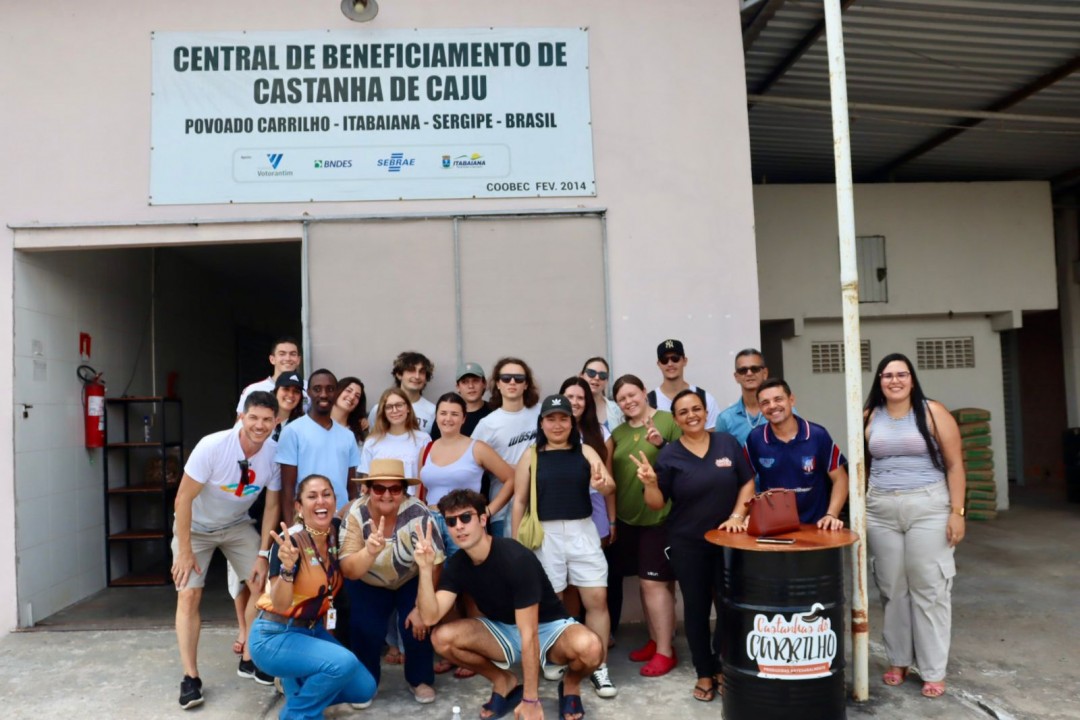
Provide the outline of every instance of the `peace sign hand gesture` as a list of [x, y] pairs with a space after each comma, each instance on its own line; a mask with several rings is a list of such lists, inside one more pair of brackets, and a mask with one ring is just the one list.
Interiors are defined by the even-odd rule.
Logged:
[[366, 541], [365, 546], [368, 553], [373, 557], [377, 557], [386, 546], [386, 540], [384, 534], [385, 516], [380, 516], [378, 527], [373, 529]]
[[636, 457], [632, 454], [629, 455], [630, 460], [634, 463], [637, 468], [637, 477], [644, 487], [655, 487], [657, 483], [657, 476], [654, 469], [643, 451], [639, 451], [639, 457]]
[[645, 438], [648, 442], [659, 448], [663, 446], [665, 441], [658, 429], [655, 426], [652, 414], [651, 415], [645, 420], [645, 427], [647, 430]]
[[602, 491], [608, 482], [604, 472], [603, 463], [596, 461], [591, 464], [590, 486], [598, 491]]
[[423, 524], [423, 532], [419, 537], [413, 551], [414, 559], [418, 567], [422, 571], [429, 570], [434, 566], [435, 558], [435, 549], [432, 537], [432, 527], [434, 523], [429, 521]]
[[279, 535], [273, 531], [270, 532], [272, 538], [278, 547], [278, 557], [282, 568], [286, 573], [290, 573], [294, 571], [296, 567], [300, 552], [298, 547], [290, 536], [289, 529], [285, 522], [281, 522], [282, 534]]

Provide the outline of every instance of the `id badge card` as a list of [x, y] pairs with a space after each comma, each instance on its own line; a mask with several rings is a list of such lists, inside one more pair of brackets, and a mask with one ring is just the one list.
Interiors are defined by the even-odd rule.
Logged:
[[326, 614], [326, 628], [329, 630], [334, 630], [336, 627], [336, 609], [331, 607]]

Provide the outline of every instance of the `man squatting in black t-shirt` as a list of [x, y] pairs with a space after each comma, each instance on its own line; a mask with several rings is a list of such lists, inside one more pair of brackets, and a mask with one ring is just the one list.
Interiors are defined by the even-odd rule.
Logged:
[[[572, 720], [584, 716], [579, 684], [599, 666], [603, 655], [600, 637], [568, 616], [535, 554], [514, 540], [488, 535], [485, 497], [471, 490], [455, 490], [440, 499], [439, 508], [456, 545], [464, 552], [458, 552], [444, 564], [436, 592], [433, 576], [434, 555], [429, 526], [413, 552], [420, 571], [417, 604], [423, 623], [434, 627], [454, 604], [459, 593], [470, 594], [485, 617], [456, 620], [437, 627], [431, 637], [435, 650], [450, 662], [477, 672], [492, 682], [492, 697], [482, 708], [481, 719], [497, 719], [512, 711], [519, 720], [542, 720], [543, 712], [538, 693], [541, 662], [568, 666], [564, 680], [559, 685], [560, 718]], [[520, 660], [523, 678], [520, 684], [510, 668]]]

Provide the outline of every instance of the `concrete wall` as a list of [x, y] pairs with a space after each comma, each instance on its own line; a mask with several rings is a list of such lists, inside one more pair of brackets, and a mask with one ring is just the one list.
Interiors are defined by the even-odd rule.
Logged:
[[[873, 382], [872, 373], [881, 357], [892, 352], [902, 352], [914, 361], [916, 356], [915, 338], [974, 337], [975, 369], [918, 370], [919, 380], [926, 394], [951, 409], [962, 407], [977, 407], [990, 410], [999, 509], [1007, 509], [1007, 462], [999, 334], [991, 329], [989, 320], [982, 318], [921, 318], [917, 319], [865, 319], [861, 325], [862, 339], [871, 345], [871, 372], [863, 374], [864, 400]], [[848, 450], [844, 402], [845, 388], [843, 373], [813, 373], [811, 366], [811, 344], [816, 341], [840, 341], [844, 337], [840, 321], [811, 321], [806, 323], [803, 335], [783, 341], [785, 376], [796, 396], [799, 414], [826, 427], [846, 455]]]
[[[745, 271], [755, 263], [753, 204], [738, 4], [699, 0], [664, 5], [661, 22], [652, 5], [613, 0], [512, 3], [491, 0], [433, 3], [423, 0], [386, 2], [375, 22], [360, 27], [343, 18], [336, 4], [266, 0], [254, 16], [248, 4], [191, 0], [179, 14], [173, 6], [129, 0], [108, 0], [57, 9], [43, 4], [19, 3], [3, 9], [3, 27], [20, 29], [0, 44], [0, 86], [5, 88], [5, 112], [0, 115], [0, 133], [9, 167], [20, 169], [0, 177], [0, 277], [14, 277], [12, 248], [99, 247], [296, 239], [301, 216], [527, 210], [582, 207], [606, 208], [610, 276], [609, 297], [613, 360], [618, 371], [635, 371], [655, 380], [655, 344], [665, 337], [683, 338], [694, 360], [692, 380], [712, 388], [728, 377], [733, 351], [758, 339], [757, 277]], [[596, 199], [539, 199], [148, 207], [150, 124], [150, 31], [347, 29], [477, 27], [589, 27], [590, 84], [597, 195]], [[14, 448], [0, 441], [0, 547], [14, 546]], [[14, 408], [13, 363], [0, 352], [0, 406]], [[129, 227], [10, 231], [8, 224], [118, 223]], [[17, 623], [14, 592], [0, 592], [0, 634]], [[0, 293], [0, 335], [12, 332], [10, 293]], [[15, 577], [14, 556], [0, 555], [0, 576]], [[519, 272], [512, 263], [492, 257], [491, 272]], [[11, 438], [11, 414], [0, 412], [0, 438]], [[130, 227], [131, 223], [184, 221], [175, 227]], [[268, 220], [244, 225], [214, 225], [224, 219]], [[297, 218], [293, 223], [271, 222], [270, 218]]]
[[[80, 331], [93, 337], [91, 365], [106, 377], [108, 398], [121, 395], [127, 386], [129, 394], [146, 394], [150, 391], [149, 333], [150, 252], [142, 250], [83, 253], [19, 253], [15, 260], [15, 342], [14, 429], [17, 574], [15, 576], [19, 599], [19, 622], [24, 626], [104, 587], [105, 579], [102, 450], [85, 450], [80, 381], [76, 380]], [[23, 417], [24, 404], [33, 405]]]
[[[888, 303], [864, 303], [859, 310], [863, 317], [952, 313], [979, 313], [1056, 308], [1054, 234], [1049, 184], [1041, 182], [937, 183], [861, 185], [855, 188], [856, 234], [886, 236]], [[840, 317], [839, 266], [834, 186], [756, 186], [754, 187], [762, 319]]]

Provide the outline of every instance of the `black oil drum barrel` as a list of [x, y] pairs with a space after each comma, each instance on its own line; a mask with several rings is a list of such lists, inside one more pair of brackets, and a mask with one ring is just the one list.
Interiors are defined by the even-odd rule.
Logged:
[[1067, 501], [1071, 503], [1080, 503], [1080, 428], [1069, 428], [1063, 434], [1063, 445], [1066, 487]]
[[725, 720], [842, 720], [846, 718], [844, 642], [844, 580], [842, 548], [792, 552], [758, 552], [725, 548], [721, 654], [724, 679], [723, 710]]

